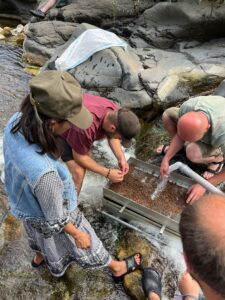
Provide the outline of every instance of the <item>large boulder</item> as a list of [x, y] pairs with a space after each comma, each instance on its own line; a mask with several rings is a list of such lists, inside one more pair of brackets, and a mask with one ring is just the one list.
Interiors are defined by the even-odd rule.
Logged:
[[66, 23], [61, 21], [57, 21], [47, 22], [43, 21], [38, 23], [30, 23], [26, 32], [26, 37], [24, 42], [23, 47], [24, 52], [23, 57], [26, 61], [33, 65], [41, 66], [53, 55], [55, 48], [65, 43], [69, 39], [77, 25], [73, 23]]
[[140, 1], [136, 0], [125, 0], [121, 1], [101, 0], [97, 1], [87, 0], [70, 0], [68, 5], [65, 6], [60, 9], [52, 9], [46, 17], [46, 20], [51, 19], [57, 19], [62, 20], [66, 22], [73, 22], [80, 23], [84, 22], [92, 24], [101, 27], [109, 27], [114, 26], [117, 24], [127, 23], [136, 18], [146, 9], [154, 5], [154, 1], [148, 0], [144, 0]]
[[32, 9], [37, 6], [37, 0], [10, 0], [4, 1], [6, 0], [0, 0], [0, 16], [7, 17], [14, 19], [16, 19], [23, 23], [26, 23], [30, 18], [30, 14], [29, 10]]
[[[71, 69], [69, 72], [79, 81], [84, 89], [98, 91], [100, 95], [107, 97], [114, 100], [123, 106], [127, 106], [133, 108], [151, 107], [152, 101], [151, 96], [146, 91], [139, 79], [139, 75], [143, 70], [143, 68], [138, 57], [134, 52], [132, 48], [128, 46], [126, 50], [120, 47], [113, 47], [97, 52], [84, 62], [76, 67]], [[50, 59], [42, 69], [51, 69], [55, 61], [76, 38], [87, 29], [96, 28], [92, 25], [84, 23], [76, 27], [69, 41], [57, 49]]]
[[181, 42], [179, 45], [179, 50], [174, 51], [168, 50], [145, 49], [143, 50], [140, 49], [136, 51], [143, 63], [146, 69], [140, 73], [140, 78], [147, 92], [153, 96], [153, 106], [155, 111], [161, 110], [185, 100], [202, 92], [211, 90], [221, 82], [225, 77], [225, 62], [222, 51], [225, 42], [224, 38], [203, 43], [191, 42]]
[[209, 1], [181, 1], [176, 3], [166, 2], [161, 2], [150, 8], [145, 10], [136, 23], [138, 25], [132, 34], [132, 38], [137, 37], [142, 39], [150, 45], [164, 49], [173, 47], [178, 40], [208, 40], [217, 37], [223, 37], [225, 33], [225, 5], [216, 3], [210, 5]]

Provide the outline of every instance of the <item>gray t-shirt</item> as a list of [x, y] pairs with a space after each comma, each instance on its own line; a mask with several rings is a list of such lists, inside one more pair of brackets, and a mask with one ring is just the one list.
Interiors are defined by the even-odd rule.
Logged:
[[211, 126], [208, 131], [204, 136], [201, 141], [212, 146], [216, 148], [220, 147], [223, 153], [225, 153], [225, 98], [220, 96], [215, 96], [211, 95], [209, 96], [202, 96], [191, 98], [182, 104], [179, 110], [179, 118], [186, 113], [191, 111], [198, 112], [196, 111], [203, 112], [208, 118], [209, 122]]

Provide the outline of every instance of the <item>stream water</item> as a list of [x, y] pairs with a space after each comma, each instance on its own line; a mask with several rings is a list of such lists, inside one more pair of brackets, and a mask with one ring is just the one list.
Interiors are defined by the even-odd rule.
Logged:
[[159, 182], [154, 192], [152, 193], [151, 198], [152, 200], [156, 200], [157, 198], [164, 189], [165, 189], [168, 182], [168, 177], [165, 177], [164, 179]]
[[[21, 59], [22, 50], [16, 46], [4, 43], [0, 43], [0, 115], [0, 172], [2, 169], [3, 164], [2, 155], [2, 136], [3, 128], [7, 120], [18, 108], [21, 101], [28, 91], [28, 82], [31, 77], [22, 71], [23, 67]], [[89, 219], [96, 214], [94, 208], [99, 207], [101, 203], [102, 195], [102, 189], [106, 182], [106, 180], [100, 176], [92, 173], [88, 173], [85, 179], [83, 188], [79, 200], [82, 205], [83, 209], [87, 211], [90, 217]], [[163, 237], [159, 237], [156, 229], [149, 225], [149, 227], [144, 229], [150, 233], [148, 239], [154, 241], [157, 246], [162, 249], [166, 256], [173, 260], [178, 270], [183, 270], [184, 265], [181, 253], [181, 246], [179, 240], [166, 233]], [[94, 226], [107, 248], [113, 251], [114, 245], [118, 235], [118, 226], [110, 221], [102, 223], [101, 220], [97, 220], [93, 217], [94, 222]], [[105, 142], [98, 142], [94, 148], [94, 155], [96, 159], [107, 164], [113, 164], [115, 159]], [[122, 287], [116, 287], [115, 291], [110, 294], [109, 300], [123, 300], [130, 299], [124, 292]], [[49, 279], [45, 283], [41, 283], [46, 290], [49, 290], [56, 283], [50, 284]], [[7, 267], [9, 270], [9, 264], [13, 264], [14, 259], [10, 255], [11, 248], [10, 248], [8, 261], [5, 261]], [[26, 252], [31, 253], [26, 249], [19, 249], [19, 254], [22, 251], [21, 261], [17, 262], [20, 266]], [[33, 299], [32, 290], [29, 290], [27, 285], [27, 298], [29, 294], [32, 297], [26, 299]], [[126, 153], [126, 156], [134, 155], [133, 150]], [[93, 284], [93, 289], [96, 287], [93, 279], [89, 285]], [[2, 273], [0, 275], [0, 282], [4, 279]], [[0, 241], [2, 236], [1, 229], [0, 231]], [[90, 299], [88, 298], [78, 298], [75, 299]], [[0, 255], [4, 252], [0, 249]], [[142, 226], [142, 224], [133, 224], [135, 225]], [[93, 298], [91, 299], [104, 299], [102, 298]], [[10, 270], [14, 267], [10, 266]], [[39, 299], [40, 295], [35, 299]], [[67, 282], [65, 285], [69, 285]]]

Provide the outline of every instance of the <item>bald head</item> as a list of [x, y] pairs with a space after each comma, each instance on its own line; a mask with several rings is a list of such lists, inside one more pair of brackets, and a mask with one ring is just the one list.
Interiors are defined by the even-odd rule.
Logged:
[[197, 201], [196, 206], [197, 212], [199, 216], [199, 223], [208, 234], [217, 244], [221, 241], [222, 241], [221, 238], [223, 238], [224, 248], [224, 252], [225, 250], [225, 197], [223, 196], [209, 194], [211, 195], [206, 196], [201, 199], [199, 203]]
[[199, 279], [205, 283], [212, 289], [218, 292], [221, 296], [225, 297], [225, 220], [225, 197], [217, 195], [209, 195], [199, 200], [195, 203], [185, 208], [181, 216], [180, 225], [180, 230], [183, 246], [183, 248], [193, 272], [197, 277]]
[[177, 132], [181, 139], [185, 141], [191, 142], [195, 142], [200, 140], [205, 134], [209, 128], [210, 126], [207, 116], [204, 113], [200, 112], [188, 112], [179, 118], [177, 125]]

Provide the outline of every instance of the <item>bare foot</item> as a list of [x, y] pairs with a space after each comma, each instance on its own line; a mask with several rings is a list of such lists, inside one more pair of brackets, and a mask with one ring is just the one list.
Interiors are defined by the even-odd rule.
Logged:
[[165, 155], [169, 147], [169, 145], [165, 144], [163, 145], [161, 145], [157, 147], [154, 151], [156, 154], [161, 155], [159, 154], [164, 155]]
[[35, 264], [40, 265], [43, 260], [43, 256], [41, 254], [37, 253], [34, 258], [33, 261]]

